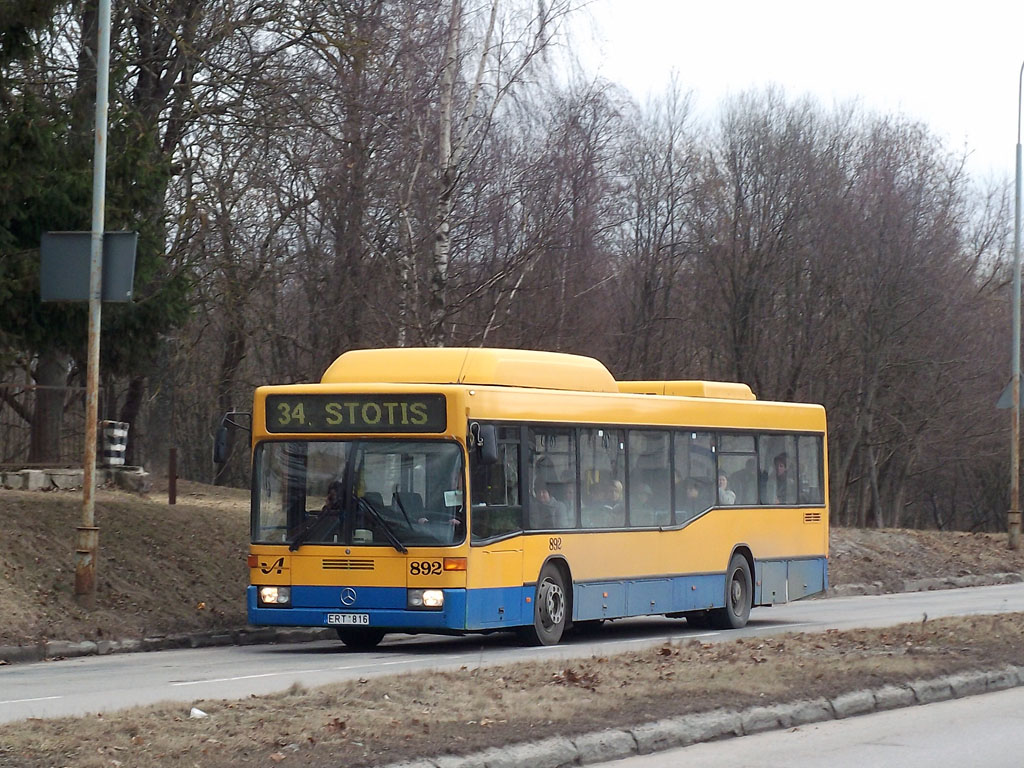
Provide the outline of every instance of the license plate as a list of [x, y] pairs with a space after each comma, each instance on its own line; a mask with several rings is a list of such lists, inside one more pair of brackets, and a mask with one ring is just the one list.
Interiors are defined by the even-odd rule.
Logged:
[[327, 625], [370, 625], [369, 614], [337, 613], [327, 614]]

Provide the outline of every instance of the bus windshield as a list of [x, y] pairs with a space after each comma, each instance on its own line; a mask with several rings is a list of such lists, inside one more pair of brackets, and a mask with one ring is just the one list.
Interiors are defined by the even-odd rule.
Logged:
[[459, 445], [449, 441], [405, 440], [304, 441], [264, 442], [257, 447], [254, 464], [256, 483], [254, 498], [252, 538], [254, 543], [286, 543], [294, 550], [306, 544], [385, 546], [404, 551], [406, 546], [449, 546], [463, 542], [466, 530], [463, 497], [463, 457]]

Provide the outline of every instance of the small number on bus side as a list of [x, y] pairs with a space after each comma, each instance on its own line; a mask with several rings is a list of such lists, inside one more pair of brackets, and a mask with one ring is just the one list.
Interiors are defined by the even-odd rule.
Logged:
[[442, 571], [442, 565], [440, 561], [414, 561], [410, 563], [410, 575], [439, 575]]
[[549, 540], [549, 551], [558, 551], [562, 549], [562, 541], [561, 537], [551, 537]]

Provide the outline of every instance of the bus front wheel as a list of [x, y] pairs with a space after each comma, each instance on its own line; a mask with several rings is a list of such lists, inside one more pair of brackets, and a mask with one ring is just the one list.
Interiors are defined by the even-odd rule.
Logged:
[[376, 647], [381, 641], [385, 635], [384, 631], [371, 629], [359, 628], [340, 627], [336, 630], [339, 638], [345, 646], [354, 650], [370, 650]]
[[520, 636], [525, 644], [534, 646], [543, 645], [553, 645], [559, 642], [566, 627], [568, 619], [568, 603], [565, 579], [560, 569], [549, 563], [542, 568], [536, 587], [533, 612], [533, 624], [520, 629]]
[[744, 627], [748, 620], [751, 608], [752, 598], [752, 579], [749, 564], [744, 556], [738, 553], [733, 555], [726, 574], [725, 595], [725, 607], [710, 612], [712, 624], [718, 629], [738, 629]]

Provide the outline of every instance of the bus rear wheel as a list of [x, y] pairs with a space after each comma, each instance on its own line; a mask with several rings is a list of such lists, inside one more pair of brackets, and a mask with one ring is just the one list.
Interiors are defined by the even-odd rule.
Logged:
[[542, 568], [537, 584], [534, 599], [533, 623], [521, 629], [519, 635], [524, 644], [535, 646], [542, 645], [546, 646], [557, 644], [560, 640], [568, 622], [568, 602], [565, 579], [560, 569], [549, 563]]
[[381, 630], [358, 628], [340, 627], [336, 630], [339, 638], [345, 646], [354, 650], [370, 650], [376, 647], [380, 643], [386, 633]]
[[725, 607], [710, 612], [711, 622], [717, 629], [738, 629], [744, 627], [748, 620], [751, 608], [752, 598], [752, 579], [749, 564], [744, 556], [737, 553], [732, 556], [726, 576], [725, 595]]

